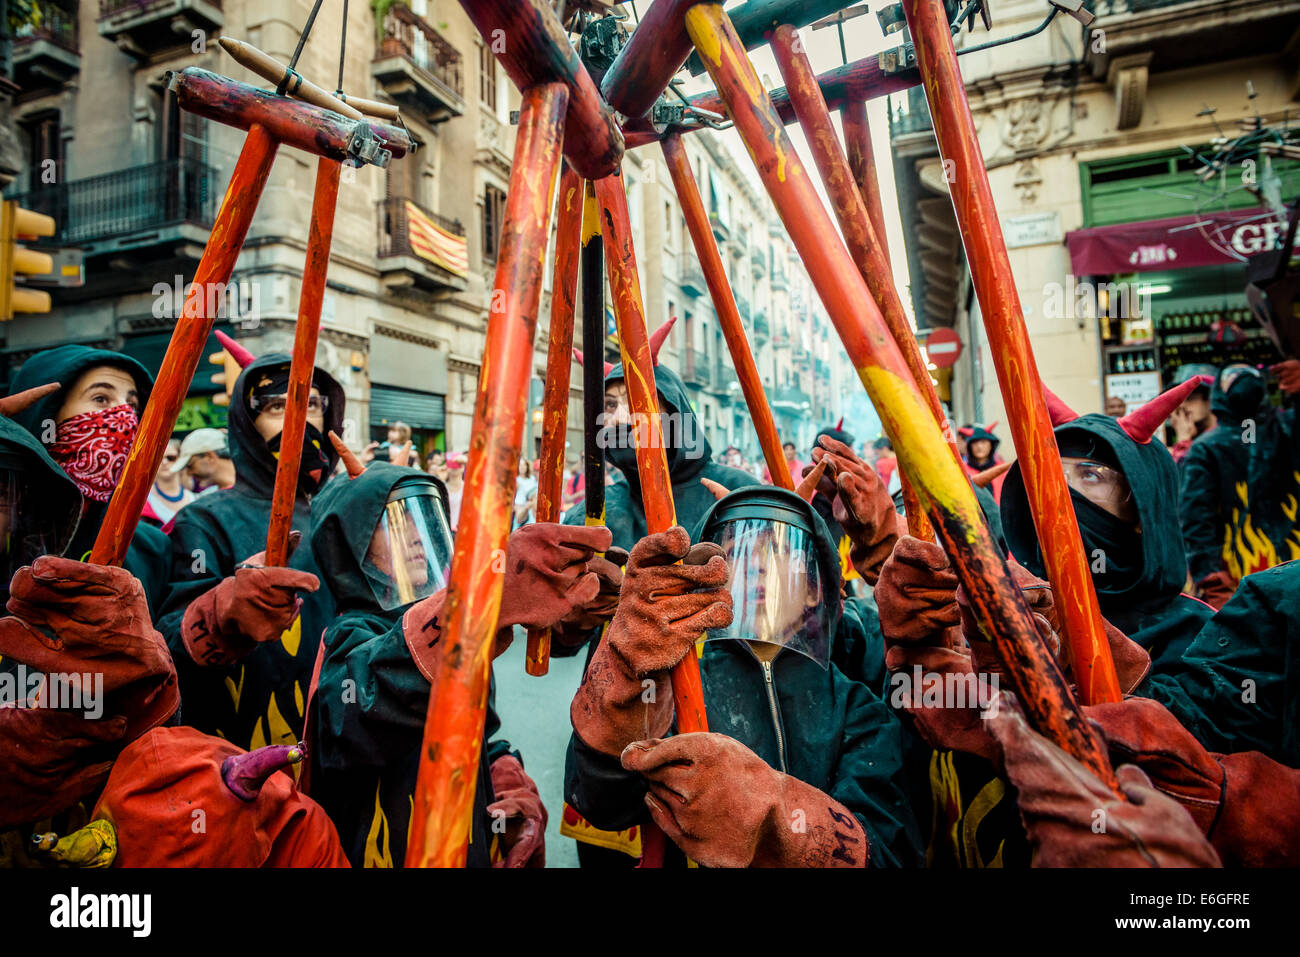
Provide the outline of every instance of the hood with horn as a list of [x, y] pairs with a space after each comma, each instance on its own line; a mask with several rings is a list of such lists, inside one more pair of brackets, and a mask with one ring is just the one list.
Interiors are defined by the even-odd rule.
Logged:
[[[1108, 619], [1149, 602], [1170, 600], [1180, 593], [1188, 572], [1177, 506], [1179, 487], [1177, 470], [1169, 450], [1151, 437], [1168, 416], [1199, 383], [1195, 379], [1163, 393], [1119, 420], [1097, 412], [1080, 416], [1044, 386], [1058, 447], [1096, 458], [1121, 470], [1130, 488], [1136, 508], [1141, 556], [1132, 556], [1132, 571], [1119, 578], [1096, 579], [1102, 612]], [[1022, 474], [1018, 462], [1008, 471], [1001, 498], [1001, 514], [1007, 545], [1016, 558], [1037, 576], [1045, 577], [1046, 572], [1029, 508]], [[1084, 529], [1084, 547], [1090, 556], [1098, 546]], [[1077, 513], [1088, 506], [1080, 504], [1078, 492], [1070, 492]]]

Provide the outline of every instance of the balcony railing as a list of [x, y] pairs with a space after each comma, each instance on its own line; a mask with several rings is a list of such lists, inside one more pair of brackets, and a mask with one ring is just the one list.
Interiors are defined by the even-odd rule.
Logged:
[[404, 4], [398, 3], [390, 7], [384, 19], [379, 49], [374, 60], [376, 77], [384, 84], [395, 86], [390, 92], [394, 97], [405, 91], [411, 80], [385, 68], [381, 65], [395, 57], [402, 58], [415, 68], [415, 80], [422, 90], [410, 91], [433, 112], [449, 112], [459, 116], [463, 103], [462, 54], [421, 17], [414, 13]]
[[26, 46], [43, 39], [70, 52], [79, 53], [78, 16], [76, 10], [69, 10], [49, 0], [35, 0], [29, 21], [15, 28], [13, 42], [16, 54]]
[[710, 361], [707, 353], [701, 350], [687, 350], [686, 355], [686, 380], [701, 384], [709, 384], [712, 380], [712, 370]]
[[380, 212], [378, 254], [380, 258], [392, 256], [417, 256], [410, 243], [409, 220], [405, 203], [410, 202], [419, 209], [421, 213], [441, 228], [459, 237], [466, 237], [465, 228], [460, 221], [447, 218], [431, 211], [420, 204], [402, 197], [390, 197], [379, 202]]
[[[150, 12], [154, 8], [175, 7], [175, 0], [100, 0], [99, 7], [99, 19], [109, 17], [130, 10], [142, 13]], [[222, 0], [204, 0], [207, 4], [218, 9], [222, 9]]]
[[133, 233], [186, 223], [204, 227], [212, 226], [216, 199], [216, 170], [192, 158], [176, 158], [82, 180], [38, 188], [12, 198], [18, 200], [20, 206], [52, 216], [56, 224], [56, 235], [49, 240], [49, 244], [88, 244], [111, 237], [122, 238]]

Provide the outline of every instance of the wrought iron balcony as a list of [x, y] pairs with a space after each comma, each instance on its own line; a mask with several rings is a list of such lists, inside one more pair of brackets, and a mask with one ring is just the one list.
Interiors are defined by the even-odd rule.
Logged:
[[77, 12], [74, 4], [71, 9], [48, 0], [35, 0], [28, 21], [16, 27], [13, 33], [12, 58], [15, 82], [25, 94], [34, 96], [62, 90], [65, 84], [79, 73], [81, 64]]
[[461, 222], [443, 217], [405, 197], [391, 197], [378, 203], [378, 234], [377, 253], [382, 283], [391, 293], [405, 287], [431, 292], [467, 289], [468, 255], [465, 229]]
[[222, 0], [100, 0], [96, 28], [101, 36], [111, 40], [124, 52], [138, 60], [147, 60], [164, 51], [193, 44], [195, 30], [212, 37], [224, 24]]
[[684, 380], [689, 383], [700, 385], [709, 385], [712, 380], [712, 367], [707, 353], [701, 350], [685, 350], [685, 367]]
[[420, 112], [431, 122], [437, 123], [464, 114], [462, 59], [461, 53], [421, 17], [412, 12], [406, 5], [398, 3], [388, 8], [382, 27], [379, 49], [372, 63], [372, 74], [388, 95], [407, 109]]
[[761, 309], [753, 315], [753, 327], [758, 336], [767, 337], [771, 334], [771, 327], [766, 312]]
[[173, 241], [179, 234], [167, 228], [187, 224], [205, 230], [212, 225], [217, 196], [216, 170], [192, 158], [176, 158], [85, 179], [36, 188], [14, 197], [22, 207], [52, 216], [56, 224], [56, 233], [48, 245], [81, 245], [88, 255]]
[[750, 251], [750, 256], [751, 266], [756, 276], [760, 276], [766, 273], [768, 265], [768, 250], [755, 246]]
[[678, 283], [685, 294], [695, 297], [700, 297], [707, 294], [707, 286], [699, 262], [693, 253], [685, 252], [680, 257]]
[[809, 411], [812, 406], [808, 396], [798, 387], [794, 385], [784, 385], [769, 390], [769, 400], [772, 406], [787, 411], [796, 412]]

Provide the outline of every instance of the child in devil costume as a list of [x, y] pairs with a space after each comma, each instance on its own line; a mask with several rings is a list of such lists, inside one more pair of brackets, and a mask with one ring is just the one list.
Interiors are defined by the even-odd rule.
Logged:
[[[233, 388], [229, 416], [229, 444], [237, 475], [236, 485], [200, 497], [176, 515], [171, 534], [171, 594], [158, 624], [177, 662], [187, 724], [253, 749], [270, 744], [292, 745], [302, 738], [304, 701], [321, 633], [333, 615], [329, 590], [319, 588], [318, 572], [310, 547], [295, 547], [285, 568], [263, 567], [279, 448], [287, 399], [290, 356], [276, 353], [257, 358], [220, 332], [218, 338], [244, 368]], [[344, 390], [319, 367], [314, 371], [292, 525], [294, 542], [309, 530], [311, 501], [329, 479], [339, 458], [324, 433], [341, 429], [344, 413]]]
[[[53, 383], [59, 388], [40, 396], [13, 415], [13, 421], [33, 435], [77, 486], [82, 496], [81, 516], [66, 552], [71, 558], [88, 558], [122, 471], [154, 382], [143, 365], [125, 354], [78, 345], [67, 345], [34, 353], [16, 373], [10, 387], [16, 393]], [[143, 521], [135, 529], [123, 566], [142, 583], [152, 615], [160, 615], [168, 594], [169, 545], [165, 534]]]
[[0, 403], [0, 585], [9, 613], [0, 623], [0, 866], [325, 866], [346, 864], [333, 826], [319, 807], [296, 792], [290, 777], [273, 773], [287, 762], [277, 753], [247, 754], [227, 742], [181, 727], [165, 727], [179, 704], [176, 674], [167, 646], [152, 624], [141, 583], [125, 569], [94, 565], [59, 556], [73, 539], [82, 508], [82, 493], [28, 433], [4, 417], [13, 398]]
[[[597, 827], [618, 831], [653, 821], [677, 847], [657, 847], [649, 832], [642, 840], [642, 861], [687, 857], [706, 866], [895, 866], [916, 864], [920, 835], [901, 784], [902, 729], [885, 705], [864, 684], [850, 679], [829, 661], [841, 610], [838, 556], [821, 516], [799, 494], [765, 486], [730, 492], [701, 518], [696, 546], [681, 527], [646, 537], [633, 548], [617, 611], [606, 637], [600, 642], [570, 711], [574, 727], [566, 770], [566, 800]], [[689, 654], [702, 633], [709, 633], [700, 664], [710, 732], [669, 735], [673, 719], [671, 668]]]
[[[1077, 416], [1049, 392], [1048, 404], [1076, 516], [1124, 694], [1132, 693], [1151, 670], [1160, 671], [1174, 665], [1214, 610], [1180, 591], [1186, 578], [1186, 560], [1176, 526], [1177, 472], [1169, 452], [1151, 436], [1199, 382], [1193, 378], [1118, 420], [1100, 414]], [[906, 708], [924, 737], [938, 748], [932, 763], [933, 831], [932, 860], [938, 863], [951, 855], [964, 866], [1026, 863], [1029, 855], [1012, 803], [1005, 800], [1005, 784], [988, 762], [992, 740], [971, 708], [921, 708], [906, 694], [894, 702]], [[919, 664], [926, 673], [970, 669], [972, 659], [959, 629], [956, 579], [941, 548], [904, 537], [885, 566], [876, 594], [890, 671], [904, 675]], [[1056, 628], [1055, 610], [1019, 464], [1009, 470], [1000, 506], [1005, 539], [1019, 565], [1012, 568], [1032, 607]], [[967, 636], [975, 634], [973, 620], [967, 623]]]
[[[325, 583], [338, 601], [338, 614], [324, 634], [319, 682], [312, 696], [309, 748], [313, 753], [311, 791], [339, 826], [350, 859], [357, 866], [403, 866], [431, 684], [436, 673], [447, 571], [452, 559], [446, 493], [440, 481], [424, 472], [379, 461], [364, 469], [350, 453], [344, 456], [352, 480], [338, 479], [313, 506], [312, 545]], [[513, 625], [550, 626], [597, 596], [598, 582], [586, 562], [610, 541], [606, 529], [533, 523], [510, 536], [496, 652], [508, 647]], [[494, 740], [500, 724], [489, 701], [468, 859], [469, 866], [488, 866], [495, 854], [501, 866], [543, 866], [546, 811], [518, 756], [505, 740]]]

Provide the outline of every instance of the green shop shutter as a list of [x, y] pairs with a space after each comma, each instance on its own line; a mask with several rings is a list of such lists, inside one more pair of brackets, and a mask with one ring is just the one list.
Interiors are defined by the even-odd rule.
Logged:
[[401, 421], [418, 430], [437, 431], [445, 429], [445, 399], [443, 395], [372, 384], [370, 398], [370, 426], [385, 426], [396, 421]]

